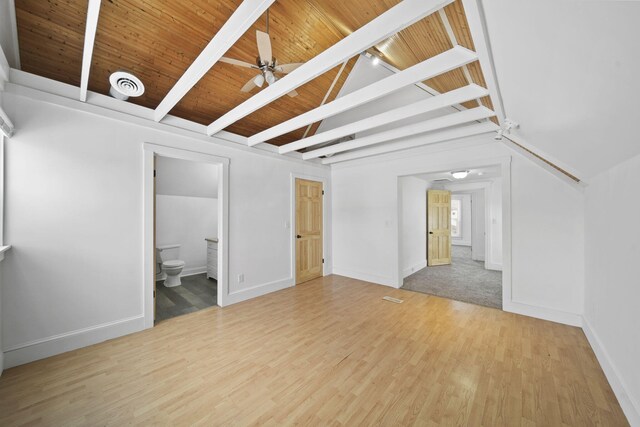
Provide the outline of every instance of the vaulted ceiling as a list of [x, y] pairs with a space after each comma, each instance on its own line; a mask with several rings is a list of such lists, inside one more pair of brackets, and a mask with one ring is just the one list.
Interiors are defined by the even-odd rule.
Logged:
[[[101, 3], [88, 89], [97, 93], [109, 94], [109, 74], [118, 70], [127, 70], [139, 77], [146, 86], [145, 95], [128, 101], [155, 109], [174, 85], [240, 4], [240, 0], [205, 1], [133, 0], [108, 0]], [[308, 61], [400, 2], [396, 0], [278, 0], [271, 6], [269, 30], [274, 54], [279, 63]], [[76, 86], [80, 84], [87, 9], [87, 0], [15, 0], [22, 70]], [[455, 42], [469, 50], [474, 48], [461, 0], [457, 0], [445, 7], [441, 13], [434, 13], [372, 47], [370, 51], [395, 68], [402, 70], [452, 48]], [[170, 114], [202, 124], [208, 124], [251, 97], [257, 90], [250, 93], [241, 92], [240, 88], [255, 74], [254, 70], [217, 62], [172, 110]], [[244, 136], [250, 136], [318, 107], [336, 79], [336, 83], [328, 97], [328, 102], [336, 97], [355, 63], [357, 56], [348, 61], [341, 75], [337, 66], [298, 88], [296, 97], [282, 97], [231, 125], [225, 130]], [[445, 73], [423, 83], [441, 94], [474, 83], [487, 87], [478, 61], [468, 65]], [[257, 55], [256, 30], [266, 31], [266, 19], [263, 15], [224, 55], [254, 64]], [[268, 141], [277, 146], [302, 138], [306, 128], [301, 128]], [[491, 100], [487, 97], [480, 101], [482, 105], [492, 108]], [[475, 100], [462, 104], [470, 108], [479, 105]], [[317, 130], [317, 123], [311, 129], [310, 136]]]

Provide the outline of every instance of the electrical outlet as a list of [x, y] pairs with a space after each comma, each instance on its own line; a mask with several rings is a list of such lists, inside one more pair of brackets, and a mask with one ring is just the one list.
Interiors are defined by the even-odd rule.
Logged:
[[243, 283], [244, 281], [244, 274], [239, 274], [238, 277], [238, 283]]

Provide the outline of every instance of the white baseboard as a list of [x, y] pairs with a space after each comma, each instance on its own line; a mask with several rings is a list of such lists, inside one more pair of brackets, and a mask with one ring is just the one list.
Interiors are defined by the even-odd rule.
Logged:
[[620, 405], [631, 426], [640, 426], [640, 405], [628, 392], [624, 382], [624, 378], [616, 367], [608, 353], [602, 344], [598, 336], [587, 319], [583, 317], [583, 324], [582, 328], [593, 350]]
[[369, 282], [377, 284], [383, 285], [395, 288], [399, 288], [401, 285], [396, 284], [392, 278], [370, 274], [348, 269], [339, 268], [334, 266], [333, 270], [333, 274], [347, 277]]
[[290, 277], [288, 278], [274, 281], [231, 292], [225, 297], [225, 306], [237, 303], [283, 289], [294, 286], [294, 280]]
[[403, 271], [403, 278], [405, 278], [410, 275], [426, 267], [427, 265], [427, 260], [423, 260], [417, 263], [416, 263], [410, 267], [409, 267]]
[[189, 276], [199, 274], [206, 273], [207, 271], [207, 266], [205, 265], [206, 266], [195, 267], [184, 269], [182, 273], [181, 272], [181, 277]]
[[485, 264], [485, 268], [488, 270], [501, 271], [503, 270], [503, 268], [501, 264], [497, 264], [489, 262], [486, 262]]
[[520, 303], [511, 301], [512, 302], [503, 302], [503, 310], [509, 312], [555, 322], [578, 327], [582, 326], [582, 316], [578, 314], [572, 313]]
[[116, 321], [77, 330], [41, 339], [14, 346], [4, 351], [4, 359], [3, 366], [5, 369], [91, 345], [132, 333], [140, 331], [144, 329], [144, 317], [143, 314], [136, 316]]

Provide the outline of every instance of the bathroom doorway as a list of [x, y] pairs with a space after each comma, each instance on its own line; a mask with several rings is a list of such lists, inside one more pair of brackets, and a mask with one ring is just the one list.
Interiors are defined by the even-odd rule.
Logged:
[[149, 327], [172, 318], [215, 306], [224, 304], [224, 292], [227, 287], [226, 275], [227, 197], [226, 184], [228, 180], [228, 160], [204, 153], [198, 153], [145, 143], [145, 269], [144, 293], [145, 309], [145, 326]]
[[216, 164], [155, 155], [155, 239], [156, 257], [155, 266], [155, 323], [217, 305], [217, 265], [218, 221], [217, 209], [218, 199], [218, 170], [220, 166]]

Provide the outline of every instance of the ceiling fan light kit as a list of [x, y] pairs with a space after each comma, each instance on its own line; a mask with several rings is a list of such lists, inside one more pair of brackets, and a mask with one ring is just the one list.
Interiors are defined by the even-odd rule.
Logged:
[[[258, 53], [255, 65], [247, 62], [231, 58], [223, 57], [219, 61], [233, 65], [258, 70], [260, 74], [250, 79], [241, 89], [242, 92], [249, 92], [258, 87], [262, 87], [265, 81], [269, 85], [273, 84], [280, 78], [275, 74], [286, 74], [292, 72], [304, 63], [296, 63], [278, 64], [276, 59], [273, 55], [269, 31], [269, 12], [267, 9], [267, 15], [266, 32], [256, 30], [256, 38]], [[293, 97], [298, 95], [297, 91], [293, 90], [286, 95]]]

